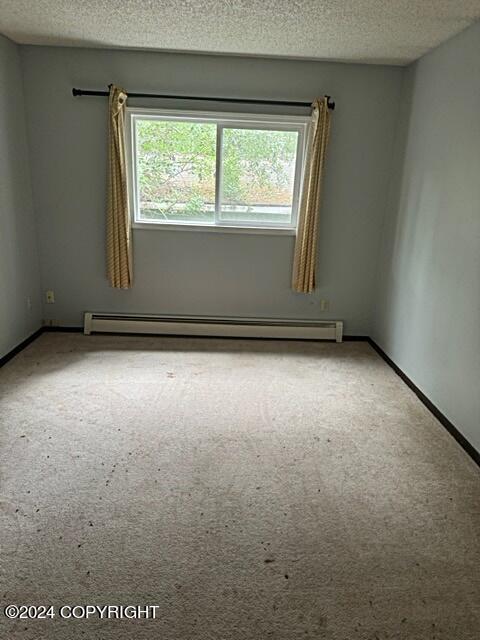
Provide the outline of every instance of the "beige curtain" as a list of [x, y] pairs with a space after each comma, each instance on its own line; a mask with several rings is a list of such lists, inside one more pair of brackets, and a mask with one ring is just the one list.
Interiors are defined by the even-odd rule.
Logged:
[[304, 176], [299, 211], [298, 229], [295, 246], [292, 285], [293, 290], [302, 293], [311, 293], [315, 287], [315, 275], [317, 248], [318, 223], [323, 171], [325, 163], [330, 127], [330, 114], [328, 106], [328, 97], [314, 100], [312, 118], [306, 154]]
[[110, 84], [109, 103], [109, 157], [107, 219], [106, 223], [107, 276], [112, 287], [123, 289], [129, 289], [132, 284], [132, 253], [131, 230], [127, 189], [126, 161], [125, 156], [125, 110], [127, 95], [123, 89]]

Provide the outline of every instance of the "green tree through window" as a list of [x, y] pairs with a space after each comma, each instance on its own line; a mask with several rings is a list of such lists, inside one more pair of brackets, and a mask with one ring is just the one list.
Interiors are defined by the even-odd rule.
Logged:
[[274, 223], [289, 224], [291, 220], [298, 136], [298, 131], [238, 126], [188, 120], [166, 119], [135, 119], [136, 134], [136, 166], [140, 220], [173, 222], [214, 223], [216, 198], [217, 136], [221, 136], [221, 183], [220, 204], [218, 213], [220, 222], [235, 223]]

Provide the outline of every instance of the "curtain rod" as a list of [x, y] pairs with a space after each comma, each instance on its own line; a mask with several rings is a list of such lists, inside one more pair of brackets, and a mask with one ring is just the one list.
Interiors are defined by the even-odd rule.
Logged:
[[[253, 104], [272, 105], [298, 107], [306, 108], [311, 106], [311, 102], [283, 101], [251, 99], [234, 98], [212, 97], [177, 95], [171, 95], [144, 93], [133, 93], [127, 92], [129, 98], [149, 98], [162, 99], [193, 100], [230, 103]], [[73, 88], [72, 95], [76, 97], [83, 96], [109, 96], [109, 91], [102, 91], [88, 90]], [[328, 107], [331, 111], [335, 109], [335, 102], [331, 101], [331, 96], [325, 96], [328, 100]]]

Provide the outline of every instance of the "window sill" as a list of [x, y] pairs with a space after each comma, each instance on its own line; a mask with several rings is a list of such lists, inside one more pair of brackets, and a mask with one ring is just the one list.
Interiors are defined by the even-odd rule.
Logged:
[[251, 227], [231, 226], [192, 224], [147, 223], [136, 222], [131, 224], [133, 229], [175, 231], [188, 231], [203, 232], [245, 234], [295, 236], [297, 231], [292, 228]]

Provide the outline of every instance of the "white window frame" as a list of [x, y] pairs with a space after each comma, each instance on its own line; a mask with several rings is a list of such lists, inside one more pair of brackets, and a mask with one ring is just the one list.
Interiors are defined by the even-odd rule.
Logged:
[[[130, 107], [126, 108], [126, 145], [128, 188], [130, 208], [132, 215], [132, 229], [187, 230], [244, 233], [260, 233], [277, 235], [296, 235], [298, 211], [308, 129], [310, 118], [302, 116], [297, 116], [199, 111], [189, 111], [165, 109], [145, 109]], [[215, 204], [215, 219], [214, 223], [196, 222], [180, 222], [147, 221], [138, 219], [139, 207], [139, 198], [136, 165], [136, 152], [137, 146], [135, 120], [177, 120], [217, 124], [217, 130]], [[222, 137], [224, 128], [250, 128], [280, 131], [293, 131], [298, 133], [294, 182], [292, 198], [292, 221], [286, 224], [239, 222], [219, 221], [222, 183], [222, 166], [221, 159]]]

